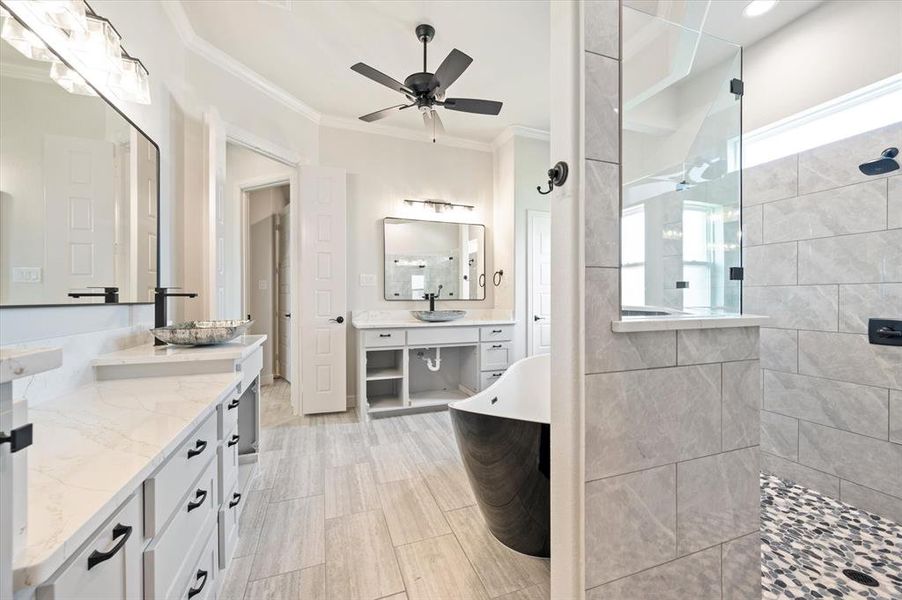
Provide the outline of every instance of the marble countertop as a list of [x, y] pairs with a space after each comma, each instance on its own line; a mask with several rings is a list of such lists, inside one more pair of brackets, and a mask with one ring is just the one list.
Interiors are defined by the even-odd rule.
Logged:
[[175, 362], [224, 360], [239, 360], [248, 356], [267, 339], [267, 335], [245, 335], [223, 344], [204, 346], [177, 346], [173, 345], [159, 346], [154, 346], [152, 342], [101, 355], [94, 359], [91, 364], [95, 366], [102, 366], [152, 364]]
[[16, 379], [29, 376], [59, 367], [62, 363], [62, 350], [58, 348], [23, 348], [8, 347], [0, 349], [0, 383], [6, 383]]
[[464, 317], [453, 321], [441, 322], [424, 322], [417, 319], [412, 315], [410, 310], [374, 311], [353, 311], [351, 320], [354, 327], [358, 329], [403, 328], [423, 328], [498, 325], [514, 324], [516, 322], [510, 311], [506, 311], [490, 309], [469, 309]]
[[127, 379], [97, 382], [29, 409], [28, 419], [34, 424], [34, 443], [28, 450], [28, 486], [27, 493], [28, 527], [26, 545], [14, 562], [14, 581], [16, 589], [34, 586], [50, 577], [126, 499], [178, 445], [186, 435], [213, 411], [218, 403], [230, 396], [240, 380], [240, 373], [211, 374]]
[[715, 315], [711, 316], [691, 315], [643, 316], [628, 316], [612, 322], [612, 330], [619, 333], [651, 331], [669, 331], [676, 330], [726, 328], [760, 326], [765, 325], [770, 318], [766, 316], [743, 314], [741, 315]]

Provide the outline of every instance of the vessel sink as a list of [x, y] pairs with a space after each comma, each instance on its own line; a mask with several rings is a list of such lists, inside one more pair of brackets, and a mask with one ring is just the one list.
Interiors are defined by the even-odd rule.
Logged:
[[170, 344], [176, 345], [197, 346], [214, 345], [228, 342], [245, 333], [249, 327], [253, 324], [253, 320], [221, 320], [217, 321], [192, 321], [151, 329], [152, 334], [161, 341]]
[[466, 315], [466, 311], [462, 310], [438, 310], [430, 311], [411, 311], [412, 315], [419, 320], [426, 322], [443, 322], [452, 321], [461, 318]]

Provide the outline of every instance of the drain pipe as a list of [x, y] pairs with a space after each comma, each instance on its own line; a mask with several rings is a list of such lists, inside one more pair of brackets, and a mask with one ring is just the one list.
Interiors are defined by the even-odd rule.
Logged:
[[428, 370], [432, 372], [436, 372], [440, 370], [441, 359], [440, 352], [440, 348], [435, 348], [435, 360], [426, 357], [423, 351], [418, 352], [419, 358], [425, 362]]

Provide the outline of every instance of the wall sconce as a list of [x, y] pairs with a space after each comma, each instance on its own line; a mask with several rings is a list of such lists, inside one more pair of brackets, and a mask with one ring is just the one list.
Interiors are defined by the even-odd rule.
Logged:
[[475, 208], [473, 205], [458, 204], [434, 199], [419, 200], [405, 199], [404, 203], [410, 206], [417, 204], [432, 208], [437, 213], [441, 213], [447, 210], [463, 209], [471, 211]]

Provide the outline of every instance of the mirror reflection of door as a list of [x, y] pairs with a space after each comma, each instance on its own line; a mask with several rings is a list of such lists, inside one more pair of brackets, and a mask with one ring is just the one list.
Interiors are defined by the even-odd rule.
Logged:
[[528, 310], [529, 320], [527, 326], [527, 342], [529, 355], [549, 353], [551, 348], [551, 236], [550, 229], [551, 221], [549, 212], [529, 210], [528, 214], [527, 251], [528, 262], [527, 285]]

